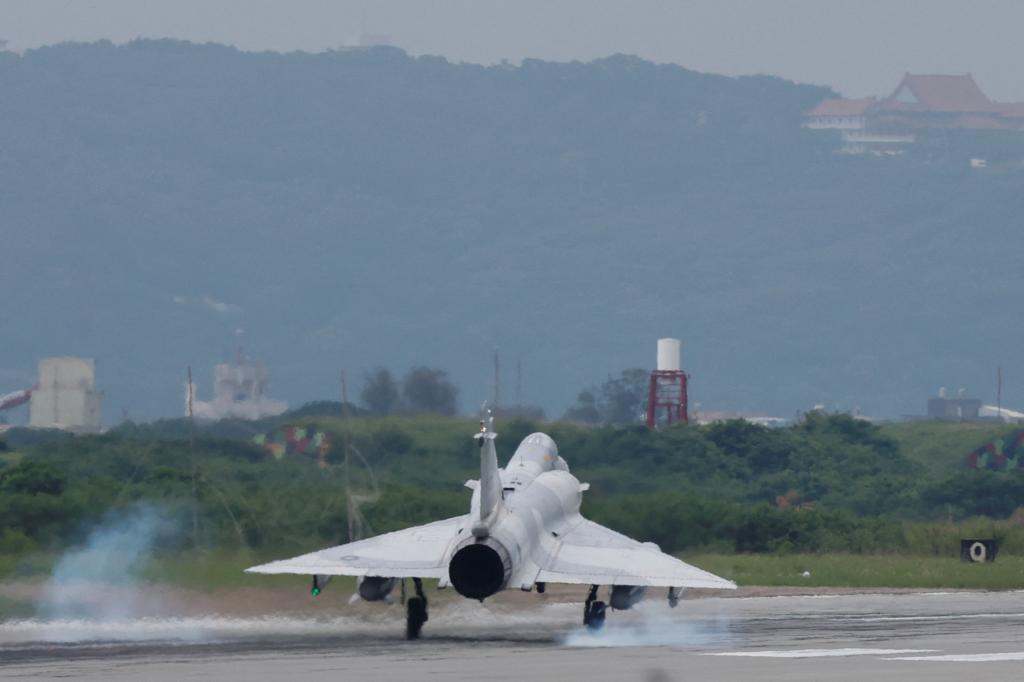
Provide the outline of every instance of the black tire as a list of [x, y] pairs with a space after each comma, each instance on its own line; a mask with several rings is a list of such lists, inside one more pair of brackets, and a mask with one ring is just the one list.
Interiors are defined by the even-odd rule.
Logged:
[[596, 601], [591, 604], [586, 622], [587, 629], [592, 632], [596, 632], [602, 629], [604, 625], [606, 616], [606, 604], [602, 601]]
[[424, 599], [419, 597], [412, 597], [407, 600], [407, 611], [406, 636], [408, 640], [414, 640], [419, 638], [422, 627], [427, 620], [426, 604]]

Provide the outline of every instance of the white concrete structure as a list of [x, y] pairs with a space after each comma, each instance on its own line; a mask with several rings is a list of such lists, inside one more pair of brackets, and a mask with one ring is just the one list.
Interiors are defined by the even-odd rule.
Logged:
[[102, 393], [95, 388], [95, 361], [90, 358], [58, 357], [42, 359], [39, 364], [39, 386], [32, 392], [30, 404], [30, 426], [36, 428], [56, 428], [79, 432], [97, 432], [101, 430]]
[[216, 365], [214, 373], [214, 397], [212, 401], [195, 400], [196, 388], [195, 382], [191, 387], [192, 395], [186, 385], [185, 406], [185, 415], [189, 416], [189, 402], [195, 418], [214, 420], [228, 418], [255, 419], [278, 415], [286, 411], [288, 407], [286, 403], [269, 399], [266, 395], [270, 380], [269, 370], [262, 365], [241, 357], [236, 364], [226, 363]]

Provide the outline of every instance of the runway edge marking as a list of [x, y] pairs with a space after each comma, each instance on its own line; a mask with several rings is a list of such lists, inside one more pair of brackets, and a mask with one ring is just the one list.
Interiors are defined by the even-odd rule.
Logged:
[[[836, 649], [809, 649], [787, 650], [742, 651], [720, 652], [706, 652], [701, 654], [708, 656], [776, 658], [813, 658], [863, 656], [882, 656], [889, 655], [933, 653], [941, 650], [933, 649], [891, 649], [869, 648], [840, 648]], [[896, 660], [907, 660], [905, 659], [892, 659]]]
[[1005, 653], [950, 654], [945, 655], [927, 656], [895, 656], [883, 660], [902, 661], [950, 662], [987, 662], [1010, 661], [1024, 661], [1024, 652], [1007, 652]]

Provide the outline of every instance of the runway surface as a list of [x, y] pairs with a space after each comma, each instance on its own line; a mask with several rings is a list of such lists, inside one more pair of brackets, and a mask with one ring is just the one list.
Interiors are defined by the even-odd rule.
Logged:
[[305, 617], [140, 619], [102, 622], [82, 620], [0, 622], [0, 679], [160, 680], [364, 680], [369, 679], [502, 680], [641, 680], [645, 681], [750, 679], [763, 680], [1024, 680], [1024, 593], [956, 593], [942, 593], [685, 599], [674, 611], [653, 597], [633, 611], [610, 613], [605, 630], [595, 637], [581, 630], [579, 604], [545, 604], [533, 609], [508, 609], [460, 601], [435, 608], [419, 642], [404, 642], [400, 607], [383, 607], [372, 616], [313, 619]]

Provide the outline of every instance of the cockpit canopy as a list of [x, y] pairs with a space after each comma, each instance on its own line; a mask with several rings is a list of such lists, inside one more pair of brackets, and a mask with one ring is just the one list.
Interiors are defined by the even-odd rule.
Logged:
[[554, 470], [569, 471], [567, 463], [559, 456], [556, 442], [545, 433], [538, 432], [528, 435], [519, 445], [509, 463], [509, 468], [522, 467], [533, 469], [537, 473]]

